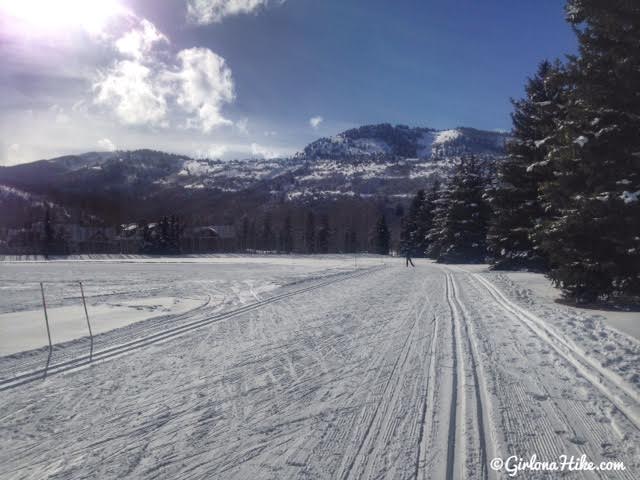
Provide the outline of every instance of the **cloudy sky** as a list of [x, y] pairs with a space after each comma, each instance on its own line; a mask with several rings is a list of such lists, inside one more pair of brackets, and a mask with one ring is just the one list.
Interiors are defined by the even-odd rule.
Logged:
[[440, 128], [467, 126], [486, 129], [509, 129], [510, 97], [521, 96], [523, 82], [541, 59], [560, 57], [575, 50], [575, 40], [563, 17], [563, 0], [516, 2], [509, 0], [111, 0], [0, 0], [0, 164], [8, 165], [84, 151], [149, 148], [203, 157], [237, 158], [284, 155], [299, 151], [308, 142], [361, 124], [385, 122]]

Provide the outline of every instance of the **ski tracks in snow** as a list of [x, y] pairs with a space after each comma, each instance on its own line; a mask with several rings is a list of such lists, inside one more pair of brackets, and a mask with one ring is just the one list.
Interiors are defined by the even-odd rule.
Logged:
[[[161, 340], [124, 352], [114, 360], [5, 391], [0, 422], [0, 478], [137, 478], [374, 479], [494, 479], [506, 477], [488, 468], [491, 458], [514, 456], [552, 461], [562, 454], [586, 454], [592, 461], [617, 460], [627, 464], [626, 472], [574, 472], [569, 479], [638, 478], [640, 434], [637, 422], [638, 392], [553, 331], [545, 321], [518, 305], [483, 277], [458, 268], [421, 263], [414, 269], [389, 267], [342, 277], [343, 281], [324, 280], [262, 300], [229, 316], [200, 316]], [[521, 479], [549, 478], [548, 472], [526, 472]]]
[[[539, 459], [558, 460], [560, 455], [579, 456], [584, 453], [592, 461], [618, 460], [626, 462], [627, 470], [619, 472], [572, 472], [572, 478], [610, 478], [633, 479], [639, 466], [638, 448], [640, 437], [637, 421], [638, 393], [615, 374], [596, 364], [583, 353], [579, 347], [558, 336], [546, 322], [515, 303], [480, 274], [473, 274], [457, 267], [449, 267], [451, 281], [465, 284], [461, 305], [467, 313], [469, 331], [467, 337], [478, 353], [480, 382], [480, 398], [486, 398], [484, 419], [492, 438], [493, 453], [487, 457], [499, 456], [503, 459], [513, 455], [527, 459], [535, 453]], [[546, 478], [547, 472], [528, 472], [527, 478]]]

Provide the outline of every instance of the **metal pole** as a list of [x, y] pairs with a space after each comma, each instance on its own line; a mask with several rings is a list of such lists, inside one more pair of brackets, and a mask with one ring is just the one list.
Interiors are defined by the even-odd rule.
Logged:
[[52, 342], [50, 333], [50, 329], [46, 304], [45, 296], [44, 291], [43, 282], [40, 282], [41, 291], [43, 308], [44, 311], [45, 321], [47, 333], [49, 345], [49, 353], [46, 367], [44, 372], [44, 376], [46, 377], [48, 368], [52, 354]]
[[92, 332], [86, 302], [83, 288], [83, 284], [80, 280], [79, 282], [83, 304], [86, 319], [90, 337], [90, 362], [92, 361], [93, 345], [94, 344]]

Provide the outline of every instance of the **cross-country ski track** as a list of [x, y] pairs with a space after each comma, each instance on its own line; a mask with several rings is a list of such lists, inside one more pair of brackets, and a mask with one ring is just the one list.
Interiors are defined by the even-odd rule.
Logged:
[[559, 332], [544, 309], [533, 312], [485, 276], [467, 268], [419, 262], [415, 270], [394, 264], [341, 273], [276, 290], [252, 303], [221, 311], [209, 304], [183, 315], [169, 327], [151, 323], [106, 335], [90, 360], [86, 351], [70, 355], [58, 350], [44, 374], [40, 356], [0, 358], [0, 479], [84, 478], [251, 479], [494, 479], [511, 477], [490, 468], [491, 458], [516, 456], [552, 461], [563, 455], [586, 456], [592, 461], [623, 461], [625, 471], [576, 471], [560, 475], [542, 471], [520, 473], [517, 478], [640, 479], [640, 391], [637, 382], [601, 363], [575, 341]]

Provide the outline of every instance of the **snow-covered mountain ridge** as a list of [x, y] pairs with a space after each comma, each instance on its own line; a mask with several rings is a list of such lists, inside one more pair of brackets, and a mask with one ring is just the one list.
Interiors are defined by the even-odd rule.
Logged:
[[478, 130], [470, 128], [460, 128], [445, 130], [438, 130], [427, 128], [413, 128], [400, 125], [381, 124], [370, 125], [348, 130], [332, 137], [321, 138], [307, 146], [302, 154], [308, 158], [341, 158], [357, 156], [368, 156], [389, 155], [408, 158], [426, 158], [456, 156], [466, 154], [489, 155], [500, 155], [503, 151], [508, 136], [503, 133]]
[[462, 155], [474, 155], [489, 165], [503, 155], [507, 134], [464, 128], [439, 130], [382, 124], [361, 127], [313, 142], [292, 158], [227, 160], [199, 159], [150, 150], [103, 152], [68, 156], [0, 169], [0, 183], [31, 193], [46, 195], [55, 192], [56, 197], [76, 201], [98, 196], [104, 201], [119, 195], [140, 201], [154, 199], [178, 201], [192, 197], [252, 193], [285, 201], [311, 200], [350, 197], [384, 196], [402, 198], [411, 196], [419, 189], [447, 176], [451, 168]]

